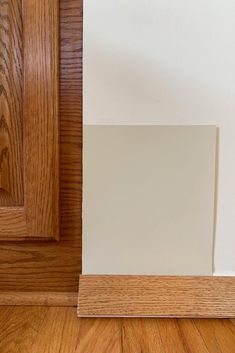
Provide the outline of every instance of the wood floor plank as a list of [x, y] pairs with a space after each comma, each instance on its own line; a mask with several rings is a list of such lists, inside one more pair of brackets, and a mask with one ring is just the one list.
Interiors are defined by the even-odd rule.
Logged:
[[77, 319], [76, 308], [68, 307], [39, 307], [0, 306], [0, 353], [235, 353], [235, 327], [231, 320], [223, 319], [218, 320], [214, 319], [164, 319], [144, 318], [140, 319], [120, 318], [85, 318]]
[[195, 324], [204, 340], [205, 343], [210, 353], [231, 353], [235, 352], [235, 332], [233, 332], [232, 325], [230, 321], [225, 319], [218, 320], [214, 320], [194, 320]]
[[177, 321], [177, 319], [156, 319], [160, 335], [165, 351], [164, 353], [188, 353], [187, 349], [181, 336], [180, 330]]
[[123, 351], [122, 347], [121, 326], [121, 319], [114, 319], [106, 318], [102, 319], [98, 318], [84, 318], [80, 319], [81, 325], [80, 323], [79, 341], [77, 347], [76, 353], [122, 353]]
[[32, 353], [31, 348], [34, 341], [43, 323], [48, 307], [32, 307], [28, 308], [24, 307], [0, 307], [0, 353]]
[[131, 353], [133, 352], [138, 353], [165, 353], [164, 347], [161, 339], [156, 319], [131, 319], [127, 318], [122, 320], [121, 324], [122, 346], [122, 353]]
[[202, 337], [196, 327], [193, 320], [189, 319], [181, 319], [177, 321], [179, 326], [180, 332], [180, 334], [183, 340], [185, 346], [187, 350], [187, 352], [194, 353], [210, 353], [208, 350], [206, 345]]
[[0, 329], [2, 326], [3, 321], [4, 323], [4, 318], [9, 315], [9, 312], [10, 314], [12, 310], [12, 306], [4, 307], [6, 306], [0, 306]]
[[214, 331], [214, 329], [213, 320], [207, 319], [209, 320], [203, 320], [198, 319], [200, 320], [194, 320], [195, 325], [200, 333], [209, 351], [215, 353], [222, 353]]
[[231, 323], [235, 326], [235, 319], [231, 319]]
[[44, 324], [39, 333], [36, 340], [31, 348], [31, 353], [74, 353], [76, 348], [77, 344], [79, 329], [79, 321], [76, 316], [76, 308], [64, 308], [52, 307], [48, 309], [47, 314], [45, 318]]

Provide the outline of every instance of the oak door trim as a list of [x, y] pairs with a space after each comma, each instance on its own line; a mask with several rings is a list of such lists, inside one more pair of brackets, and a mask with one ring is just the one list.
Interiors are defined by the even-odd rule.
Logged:
[[78, 306], [78, 316], [83, 317], [90, 317], [94, 316], [107, 317], [160, 317], [197, 318], [235, 318], [235, 277], [179, 276], [156, 276], [94, 275], [80, 275]]
[[25, 211], [23, 207], [7, 207], [3, 208], [0, 208], [0, 238], [1, 240], [5, 239], [16, 240], [24, 240], [26, 237], [27, 232], [25, 215]]
[[[23, 59], [22, 88], [23, 92], [22, 97], [22, 134], [23, 146], [22, 150], [23, 192], [23, 200], [22, 205], [11, 204], [0, 207], [0, 240], [49, 239], [59, 240], [59, 107], [59, 0], [42, 0], [38, 1], [24, 0], [24, 5], [21, 10], [22, 14], [22, 54]], [[8, 42], [14, 42], [16, 36], [20, 36], [19, 31], [13, 30], [9, 35]], [[4, 135], [10, 135], [9, 150], [13, 147], [14, 132], [9, 129]], [[8, 21], [14, 22], [13, 13], [11, 10]], [[12, 0], [1, 5], [4, 6], [13, 6]], [[14, 51], [14, 47], [10, 50]]]
[[[16, 242], [12, 241], [4, 242], [0, 241], [0, 291], [13, 291], [78, 292], [78, 282], [81, 271], [82, 215], [82, 98], [82, 39], [83, 15], [82, 0], [60, 0], [60, 100], [60, 218], [60, 241], [34, 241]], [[35, 0], [31, 2], [41, 2]]]
[[25, 306], [60, 306], [71, 307], [77, 305], [77, 299], [78, 295], [77, 292], [30, 292], [8, 291], [2, 291], [0, 294], [0, 306], [10, 306], [14, 305]]

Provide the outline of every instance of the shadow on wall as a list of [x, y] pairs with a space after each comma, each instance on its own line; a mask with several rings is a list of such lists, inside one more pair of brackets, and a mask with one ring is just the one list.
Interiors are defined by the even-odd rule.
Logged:
[[218, 204], [219, 184], [219, 165], [220, 157], [219, 153], [220, 149], [220, 130], [217, 126], [216, 133], [216, 156], [215, 169], [216, 167], [215, 176], [215, 189], [214, 204], [215, 202], [214, 209], [214, 229], [213, 246], [213, 250], [212, 248], [213, 254], [213, 272], [215, 272], [215, 250], [216, 242], [217, 226], [217, 222]]

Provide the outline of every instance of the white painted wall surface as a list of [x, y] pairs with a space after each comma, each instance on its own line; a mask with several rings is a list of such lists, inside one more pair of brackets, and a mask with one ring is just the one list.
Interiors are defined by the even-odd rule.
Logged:
[[215, 273], [235, 273], [235, 97], [235, 0], [85, 0], [84, 17], [84, 124], [124, 124], [143, 125], [152, 124], [169, 125], [214, 124], [220, 128], [218, 200], [215, 251]]

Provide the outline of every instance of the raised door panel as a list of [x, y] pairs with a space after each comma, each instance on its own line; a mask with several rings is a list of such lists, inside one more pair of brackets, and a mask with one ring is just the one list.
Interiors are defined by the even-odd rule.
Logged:
[[58, 60], [59, 5], [58, 0], [43, 0], [39, 1], [25, 0], [0, 0], [0, 148], [0, 240], [46, 239], [59, 239], [59, 130], [58, 107]]
[[0, 95], [0, 203], [1, 207], [14, 206], [23, 206], [23, 140], [22, 136], [23, 128], [23, 113], [22, 109], [23, 99], [23, 85], [22, 62], [23, 58], [22, 47], [23, 40], [22, 23], [22, 3], [18, 0], [0, 1]]

